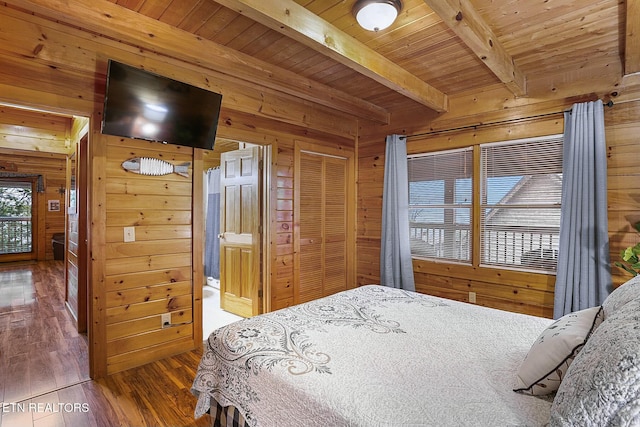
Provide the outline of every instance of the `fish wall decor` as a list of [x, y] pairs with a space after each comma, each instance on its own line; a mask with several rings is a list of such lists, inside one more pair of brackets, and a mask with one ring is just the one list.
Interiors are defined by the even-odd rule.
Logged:
[[144, 157], [138, 157], [127, 160], [122, 163], [122, 167], [126, 170], [138, 174], [152, 176], [161, 176], [175, 173], [181, 176], [189, 177], [188, 169], [190, 165], [190, 162], [186, 162], [179, 165], [174, 165], [164, 160], [160, 159]]

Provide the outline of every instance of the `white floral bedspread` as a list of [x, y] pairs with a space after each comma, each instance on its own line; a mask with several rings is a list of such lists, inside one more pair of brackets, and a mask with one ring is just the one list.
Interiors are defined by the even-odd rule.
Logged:
[[214, 331], [209, 339], [191, 390], [198, 398], [195, 416], [199, 417], [205, 413], [214, 399], [224, 406], [235, 405], [251, 426], [473, 426], [542, 426], [548, 423], [551, 400], [513, 392], [517, 369], [535, 339], [552, 320], [501, 311], [375, 285], [369, 285], [296, 306], [240, 321]]

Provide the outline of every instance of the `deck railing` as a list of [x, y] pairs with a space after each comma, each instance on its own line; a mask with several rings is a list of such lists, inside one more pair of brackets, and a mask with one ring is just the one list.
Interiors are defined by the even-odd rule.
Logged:
[[[481, 243], [482, 249], [482, 264], [549, 271], [555, 271], [557, 262], [559, 231], [559, 227], [546, 227], [491, 225], [485, 225]], [[412, 255], [420, 257], [445, 259], [462, 262], [471, 262], [471, 232], [468, 224], [458, 224], [446, 226], [442, 224], [410, 222], [410, 232]]]
[[444, 224], [430, 223], [410, 222], [410, 234], [412, 253], [414, 255], [429, 258], [438, 258], [466, 262], [470, 261], [470, 232], [469, 225], [457, 224], [454, 226], [445, 226]]
[[32, 236], [31, 217], [0, 217], [0, 254], [29, 253], [32, 249]]

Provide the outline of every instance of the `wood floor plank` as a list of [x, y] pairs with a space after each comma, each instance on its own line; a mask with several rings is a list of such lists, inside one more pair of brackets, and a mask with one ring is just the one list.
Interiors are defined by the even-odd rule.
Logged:
[[48, 353], [49, 359], [49, 363], [53, 366], [58, 366], [62, 369], [55, 369], [53, 372], [56, 384], [56, 388], [61, 388], [71, 384], [78, 383], [83, 379], [79, 374], [80, 368], [75, 358], [70, 355], [68, 351], [53, 351]]
[[3, 376], [6, 376], [4, 398], [6, 402], [18, 402], [31, 396], [29, 364], [28, 355], [25, 353], [10, 357], [7, 370], [3, 372]]
[[2, 417], [1, 427], [18, 427], [33, 426], [33, 418], [31, 413], [27, 411], [14, 410], [10, 407], [4, 407]]
[[39, 395], [57, 389], [56, 379], [53, 371], [58, 368], [51, 364], [49, 353], [46, 349], [43, 351], [38, 349], [38, 350], [29, 352], [28, 355], [29, 370], [30, 392], [31, 396]]
[[[97, 426], [123, 425], [144, 426], [142, 418], [139, 417], [137, 409], [125, 399], [120, 399], [116, 396], [110, 394], [105, 386], [95, 381], [89, 381], [80, 385], [85, 395], [90, 412], [94, 418]], [[125, 423], [129, 420], [131, 420], [130, 424]]]
[[63, 414], [58, 412], [59, 413], [52, 413], [47, 415], [47, 416], [36, 419], [34, 419], [33, 423], [33, 427], [58, 427], [66, 425], [64, 419]]
[[3, 401], [15, 401], [24, 399], [88, 379], [88, 346], [86, 336], [79, 335], [75, 329], [74, 321], [67, 311], [65, 305], [64, 264], [61, 260], [35, 263], [9, 263], [0, 265], [0, 281], [3, 290], [0, 294], [0, 353], [2, 361], [0, 376], [1, 394]]
[[94, 427], [98, 425], [94, 414], [89, 405], [88, 400], [81, 385], [77, 385], [59, 390], [58, 395], [60, 402], [67, 404], [63, 409], [64, 426], [79, 426]]
[[196, 398], [189, 392], [202, 354], [203, 348], [125, 371], [95, 381], [88, 378], [88, 346], [86, 335], [76, 333], [75, 325], [64, 304], [64, 273], [62, 261], [52, 261], [35, 264], [22, 264], [12, 269], [0, 265], [0, 283], [6, 284], [8, 291], [0, 293], [0, 397], [2, 401], [22, 404], [24, 410], [0, 412], [0, 427], [61, 427], [90, 426], [101, 427], [124, 426], [152, 427], [175, 426], [191, 426], [202, 427], [212, 425], [209, 414], [194, 420]]

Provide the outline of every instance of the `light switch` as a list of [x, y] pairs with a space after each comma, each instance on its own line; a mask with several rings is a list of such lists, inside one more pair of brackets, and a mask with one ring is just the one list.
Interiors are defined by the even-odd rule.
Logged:
[[135, 227], [124, 227], [124, 242], [134, 242], [135, 240]]

